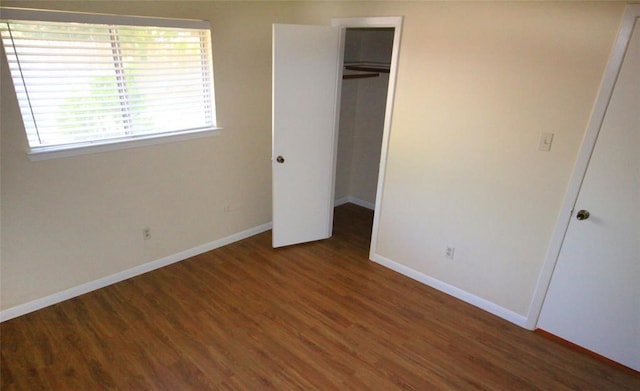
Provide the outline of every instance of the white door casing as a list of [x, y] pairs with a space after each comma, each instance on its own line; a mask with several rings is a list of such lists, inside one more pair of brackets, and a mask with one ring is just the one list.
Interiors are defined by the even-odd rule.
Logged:
[[272, 145], [273, 201], [273, 246], [277, 247], [329, 238], [332, 234], [336, 141], [342, 55], [341, 56], [342, 38], [339, 29], [326, 26], [277, 25], [273, 25], [273, 103]]
[[[538, 327], [636, 370], [640, 370], [640, 71], [640, 7], [636, 7], [629, 43], [603, 119], [591, 157], [575, 203], [573, 216], [568, 226], [539, 318]], [[580, 210], [589, 210], [590, 216], [583, 220], [576, 219]]]

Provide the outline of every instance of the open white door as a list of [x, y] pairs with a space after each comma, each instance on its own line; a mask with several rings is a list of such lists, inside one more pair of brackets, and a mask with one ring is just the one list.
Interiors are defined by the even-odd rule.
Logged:
[[640, 23], [640, 8], [639, 6], [634, 30], [616, 83], [575, 205], [576, 212], [568, 227], [538, 323], [540, 328], [632, 368], [640, 372], [640, 133]]
[[272, 130], [273, 216], [273, 246], [277, 247], [328, 238], [332, 234], [334, 194], [335, 156], [341, 52], [340, 29], [322, 26], [273, 25], [273, 126]]

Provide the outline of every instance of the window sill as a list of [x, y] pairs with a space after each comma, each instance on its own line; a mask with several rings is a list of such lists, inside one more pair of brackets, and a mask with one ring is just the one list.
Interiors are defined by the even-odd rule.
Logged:
[[144, 136], [128, 139], [121, 139], [88, 143], [60, 146], [33, 148], [27, 153], [28, 157], [31, 161], [37, 161], [60, 158], [111, 151], [154, 145], [214, 136], [218, 135], [223, 128], [218, 127], [208, 129], [180, 132], [179, 133]]

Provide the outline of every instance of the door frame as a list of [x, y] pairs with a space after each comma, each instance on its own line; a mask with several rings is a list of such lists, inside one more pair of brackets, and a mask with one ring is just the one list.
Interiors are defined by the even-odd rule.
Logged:
[[542, 308], [563, 243], [586, 172], [616, 83], [633, 30], [636, 19], [640, 17], [640, 4], [633, 4], [627, 6], [616, 40], [612, 49], [602, 82], [591, 115], [566, 193], [552, 235], [543, 264], [528, 311], [525, 327], [532, 330], [536, 328]]
[[[403, 16], [391, 16], [387, 17], [366, 17], [332, 18], [331, 26], [341, 29], [342, 40], [341, 57], [344, 52], [344, 39], [345, 33], [347, 28], [394, 28], [394, 34], [386, 102], [380, 160], [379, 165], [377, 186], [369, 258], [373, 259], [376, 249], [378, 233], [380, 212], [383, 199], [383, 194], [390, 134], [391, 128], [398, 68], [399, 55], [402, 32]], [[337, 143], [338, 137], [336, 137], [336, 143], [334, 146], [334, 154], [337, 160]], [[334, 160], [334, 173], [337, 164]]]

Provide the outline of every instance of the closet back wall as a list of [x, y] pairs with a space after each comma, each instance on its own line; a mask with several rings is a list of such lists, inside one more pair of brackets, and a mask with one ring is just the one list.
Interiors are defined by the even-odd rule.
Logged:
[[[336, 201], [348, 197], [355, 199], [366, 205], [373, 206], [375, 203], [380, 156], [389, 77], [389, 73], [380, 73], [378, 77], [343, 80], [340, 116], [338, 159], [336, 178]], [[390, 62], [394, 31], [386, 29], [347, 29], [345, 41], [345, 62], [368, 61], [386, 63]]]

